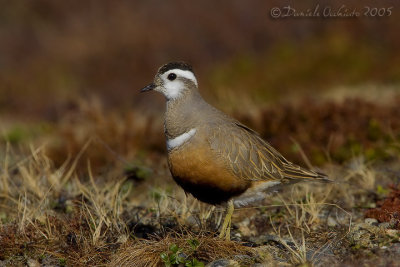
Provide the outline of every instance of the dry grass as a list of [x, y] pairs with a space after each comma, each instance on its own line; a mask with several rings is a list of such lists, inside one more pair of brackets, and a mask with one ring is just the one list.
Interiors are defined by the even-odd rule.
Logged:
[[[0, 186], [0, 260], [9, 265], [25, 264], [29, 261], [36, 261], [42, 264], [81, 266], [157, 266], [161, 264], [161, 254], [175, 244], [189, 257], [207, 263], [215, 259], [224, 258], [245, 265], [247, 260], [264, 264], [279, 261], [283, 264], [302, 265], [318, 265], [323, 259], [327, 262], [337, 262], [354, 252], [347, 237], [349, 232], [354, 236], [352, 225], [364, 221], [364, 211], [385, 195], [376, 192], [378, 185], [384, 188], [396, 179], [398, 165], [380, 165], [363, 157], [352, 155], [352, 160], [343, 165], [337, 165], [334, 160], [323, 168], [336, 183], [330, 184], [300, 184], [286, 188], [278, 194], [274, 194], [256, 206], [236, 210], [233, 219], [233, 242], [227, 242], [215, 238], [223, 213], [223, 208], [199, 203], [176, 186], [169, 175], [163, 150], [159, 146], [164, 146], [162, 137], [158, 136], [153, 122], [140, 119], [134, 114], [123, 116], [105, 110], [99, 102], [80, 102], [77, 109], [58, 122], [52, 131], [32, 142], [2, 143], [0, 157], [1, 161]], [[300, 142], [303, 146], [295, 145], [300, 158], [309, 165], [314, 161], [303, 147], [308, 145]], [[188, 240], [197, 240], [200, 245], [193, 251]], [[153, 144], [148, 148], [137, 141], [147, 139]], [[268, 241], [267, 235], [279, 236], [274, 242]], [[380, 166], [388, 166], [392, 172], [384, 172]], [[393, 151], [397, 149], [398, 141], [393, 141]], [[129, 175], [123, 175], [127, 167], [131, 167]]]
[[[3, 172], [0, 200], [5, 216], [0, 224], [1, 228], [0, 237], [2, 258], [7, 258], [20, 253], [26, 254], [28, 258], [37, 258], [41, 255], [51, 256], [75, 265], [80, 266], [95, 262], [104, 262], [104, 256], [96, 253], [117, 242], [119, 237], [127, 234], [126, 225], [121, 220], [125, 198], [129, 192], [121, 192], [122, 179], [106, 184], [95, 182], [89, 167], [89, 181], [83, 182], [76, 176], [75, 169], [79, 156], [73, 161], [67, 160], [60, 168], [55, 168], [52, 162], [46, 155], [43, 148], [32, 149], [32, 154], [23, 160], [19, 161], [15, 164], [15, 170], [11, 172]], [[9, 152], [7, 159], [12, 158]], [[26, 244], [19, 248], [18, 244]], [[68, 249], [60, 251], [64, 247]]]
[[285, 208], [286, 212], [279, 223], [275, 222], [270, 216], [270, 223], [276, 236], [278, 237], [277, 241], [286, 249], [289, 255], [288, 259], [291, 264], [298, 265], [313, 265], [315, 261], [318, 261], [321, 256], [328, 247], [336, 245], [340, 239], [332, 240], [327, 240], [320, 248], [316, 249], [314, 244], [307, 240], [310, 236], [319, 232], [327, 222], [329, 216], [326, 215], [329, 209], [329, 213], [334, 213], [341, 218], [340, 223], [343, 226], [348, 228], [347, 233], [349, 233], [352, 223], [352, 214], [331, 201], [336, 196], [332, 195], [334, 184], [327, 187], [322, 187], [326, 190], [319, 190], [315, 187], [306, 184], [293, 187], [291, 191], [277, 196], [282, 205], [273, 205], [276, 207], [280, 206]]
[[[136, 233], [129, 225], [129, 212], [134, 208], [129, 200], [136, 190], [126, 184], [124, 179], [101, 178], [93, 173], [89, 161], [85, 179], [79, 178], [74, 169], [80, 156], [91, 146], [88, 142], [74, 160], [68, 160], [57, 169], [46, 155], [44, 147], [32, 148], [30, 156], [17, 160], [9, 146], [4, 147], [7, 154], [2, 165], [9, 171], [1, 173], [1, 204], [6, 217], [1, 224], [1, 244], [0, 255], [10, 263], [31, 260], [47, 259], [53, 262], [65, 262], [70, 265], [79, 266], [91, 265], [132, 266], [160, 266], [162, 253], [167, 252], [171, 245], [176, 244], [188, 257], [207, 262], [220, 258], [233, 259], [240, 262], [236, 255], [247, 255], [254, 261], [272, 260], [272, 251], [265, 250], [262, 258], [256, 249], [243, 246], [240, 242], [219, 240], [211, 233], [217, 229], [221, 215], [220, 211], [186, 196], [178, 189], [154, 190], [146, 205], [152, 212], [147, 222], [161, 229], [168, 218], [178, 223], [166, 232], [161, 231], [159, 236], [154, 236], [146, 240], [129, 238]], [[355, 193], [361, 195], [375, 188], [376, 174], [372, 168], [359, 163], [338, 179], [340, 183], [322, 187], [317, 185], [297, 185], [273, 197], [269, 201], [282, 203], [264, 206], [269, 209], [283, 208], [283, 217], [274, 220], [271, 212], [269, 224], [274, 233], [279, 236], [286, 254], [285, 259], [292, 264], [313, 264], [320, 259], [327, 248], [335, 247], [339, 243], [339, 239], [327, 241], [317, 250], [310, 237], [323, 230], [327, 219], [327, 212], [336, 214], [337, 222], [348, 229], [351, 225], [352, 215], [335, 204], [338, 197], [342, 198], [344, 206], [358, 204], [357, 200], [350, 196]], [[188, 240], [197, 240], [200, 244], [196, 250], [191, 250]], [[234, 223], [242, 219], [240, 213], [247, 209], [241, 209], [234, 218]], [[14, 256], [23, 253], [23, 259]]]
[[[68, 160], [59, 168], [55, 168], [51, 161], [45, 154], [43, 148], [32, 149], [30, 157], [16, 163], [18, 172], [14, 174], [2, 173], [2, 206], [8, 208], [8, 220], [16, 219], [18, 227], [13, 230], [16, 238], [25, 239], [34, 234], [34, 242], [41, 245], [34, 245], [34, 250], [43, 249], [51, 255], [79, 265], [88, 263], [90, 256], [95, 251], [109, 248], [111, 244], [125, 243], [129, 234], [129, 230], [122, 216], [130, 190], [121, 190], [124, 180], [99, 182], [94, 176], [88, 163], [88, 177], [85, 183], [77, 177], [74, 171], [79, 156], [73, 161]], [[300, 185], [277, 197], [286, 209], [285, 218], [287, 233], [295, 246], [286, 247], [292, 256], [290, 261], [295, 264], [308, 262], [304, 232], [311, 233], [314, 226], [320, 224], [324, 208], [329, 205], [326, 200], [331, 198], [332, 186], [323, 190], [311, 190], [308, 185]], [[201, 245], [196, 253], [196, 257], [207, 262], [217, 258], [231, 256], [239, 252], [248, 253], [252, 250], [234, 242], [224, 242], [204, 233], [194, 236], [190, 233], [178, 236], [168, 235], [164, 238], [126, 243], [114, 260], [115, 264], [125, 265], [130, 261], [132, 266], [154, 266], [160, 263], [160, 254], [172, 244], [176, 244], [185, 250], [188, 246], [185, 242], [190, 239], [198, 239]], [[187, 226], [191, 218], [196, 217], [204, 227], [209, 220], [216, 220], [216, 226], [219, 217], [213, 207], [202, 205], [191, 198], [171, 192], [172, 198], [164, 191], [159, 191], [151, 204], [158, 211], [152, 219], [156, 222], [167, 217], [174, 218], [181, 227]], [[65, 243], [66, 236], [73, 239], [79, 238], [80, 242], [74, 241], [80, 249], [79, 261], [75, 260], [77, 251], [66, 253], [56, 253], [42, 243], [46, 243], [55, 246]], [[65, 214], [54, 213], [54, 202], [63, 195], [67, 199], [64, 204]], [[364, 167], [344, 179], [349, 180], [355, 175], [359, 175], [364, 182], [372, 178]], [[301, 230], [301, 238], [299, 244], [288, 226]], [[16, 253], [12, 248], [4, 247], [4, 253], [9, 254]], [[3, 166], [9, 165], [8, 160], [13, 157], [9, 154]], [[75, 225], [72, 221], [77, 219], [79, 223]], [[138, 259], [143, 260], [139, 265]], [[63, 221], [63, 217], [68, 219]]]
[[[49, 257], [55, 261], [64, 261], [71, 265], [78, 266], [106, 264], [112, 252], [128, 241], [130, 234], [134, 234], [127, 224], [129, 220], [124, 219], [132, 206], [127, 197], [132, 194], [131, 187], [125, 185], [125, 179], [115, 179], [95, 177], [88, 161], [87, 179], [78, 178], [75, 168], [81, 155], [91, 146], [89, 141], [73, 161], [68, 160], [57, 169], [46, 155], [44, 146], [36, 149], [31, 148], [31, 155], [15, 163], [13, 172], [2, 172], [2, 183], [0, 199], [5, 218], [0, 224], [0, 241], [1, 245], [0, 254], [3, 259], [7, 259], [11, 262], [19, 260], [12, 256], [21, 253], [26, 254], [24, 260]], [[195, 220], [194, 224], [205, 226], [211, 215], [215, 215], [213, 207], [202, 204], [192, 198], [188, 198], [181, 192], [172, 198], [161, 189], [157, 197], [149, 198], [153, 200], [148, 202], [149, 208], [157, 211], [150, 219], [156, 225], [166, 218], [174, 218], [182, 228], [191, 220]], [[200, 259], [212, 259], [219, 255], [226, 256], [237, 252], [250, 253], [250, 249], [233, 242], [226, 242], [203, 234], [186, 238], [199, 239], [200, 245], [197, 254]], [[149, 248], [148, 244], [153, 244], [157, 252], [156, 244], [160, 244], [159, 249], [165, 244], [174, 243], [182, 245], [183, 236], [177, 237], [168, 236], [160, 240], [134, 242], [129, 241], [118, 255], [123, 255], [128, 249], [128, 244], [132, 245], [129, 251], [139, 247], [144, 251]], [[9, 170], [9, 160], [17, 158], [6, 146], [7, 155], [3, 164], [5, 170]], [[160, 254], [154, 260], [160, 261]], [[27, 246], [19, 246], [27, 243], [32, 244]], [[132, 262], [132, 266], [141, 266]], [[217, 251], [223, 248], [222, 252]]]
[[[151, 267], [163, 265], [160, 255], [164, 252], [168, 252], [171, 245], [176, 245], [181, 248], [183, 253], [189, 257], [193, 257], [204, 262], [210, 262], [217, 259], [231, 259], [236, 255], [246, 255], [252, 257], [256, 256], [254, 250], [239, 243], [231, 241], [222, 240], [205, 233], [201, 233], [196, 235], [188, 233], [184, 234], [179, 234], [175, 233], [174, 235], [169, 235], [163, 238], [156, 238], [153, 240], [145, 240], [133, 243], [127, 243], [112, 260], [111, 266], [136, 266]], [[193, 250], [188, 240], [197, 240], [199, 244], [196, 250]]]

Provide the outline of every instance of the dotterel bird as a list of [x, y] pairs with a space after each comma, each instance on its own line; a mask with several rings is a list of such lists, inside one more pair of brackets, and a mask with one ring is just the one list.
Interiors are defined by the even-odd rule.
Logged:
[[230, 239], [230, 232], [231, 218], [234, 208], [234, 199], [239, 199], [235, 204], [242, 205], [255, 199], [258, 193], [278, 184], [289, 184], [306, 180], [331, 181], [322, 173], [304, 169], [286, 160], [280, 153], [264, 140], [256, 132], [210, 105], [203, 99], [198, 90], [198, 83], [191, 66], [182, 62], [173, 62], [162, 66], [158, 71], [153, 82], [140, 91], [143, 92], [152, 90], [160, 92], [165, 96], [167, 101], [164, 128], [167, 146], [169, 168], [174, 179], [183, 189], [201, 201], [214, 205], [227, 202], [227, 213], [220, 232], [220, 237]]

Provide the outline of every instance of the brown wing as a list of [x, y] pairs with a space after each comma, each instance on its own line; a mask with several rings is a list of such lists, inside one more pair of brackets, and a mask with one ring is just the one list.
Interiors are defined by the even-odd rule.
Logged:
[[212, 149], [227, 162], [228, 166], [234, 173], [237, 177], [248, 180], [279, 180], [291, 182], [295, 179], [312, 179], [329, 180], [325, 175], [317, 172], [306, 170], [288, 161], [274, 148], [260, 137], [256, 132], [237, 122], [233, 122], [220, 127], [214, 127], [209, 135], [208, 140]]

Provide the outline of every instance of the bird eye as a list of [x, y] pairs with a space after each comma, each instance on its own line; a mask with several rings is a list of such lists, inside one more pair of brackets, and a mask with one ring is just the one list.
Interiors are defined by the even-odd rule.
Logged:
[[175, 80], [177, 76], [175, 73], [170, 73], [167, 78], [171, 81]]

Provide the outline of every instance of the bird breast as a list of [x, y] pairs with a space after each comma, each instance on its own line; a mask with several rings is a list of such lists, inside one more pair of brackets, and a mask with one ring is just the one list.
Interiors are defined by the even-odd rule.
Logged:
[[188, 141], [182, 144], [178, 149], [174, 149], [168, 152], [168, 162], [171, 173], [174, 179], [184, 190], [200, 200], [212, 204], [217, 204], [229, 200], [229, 199], [242, 193], [248, 189], [252, 182], [242, 179], [238, 179], [226, 165], [224, 161], [217, 156], [206, 141], [201, 138], [201, 132], [199, 131]]

